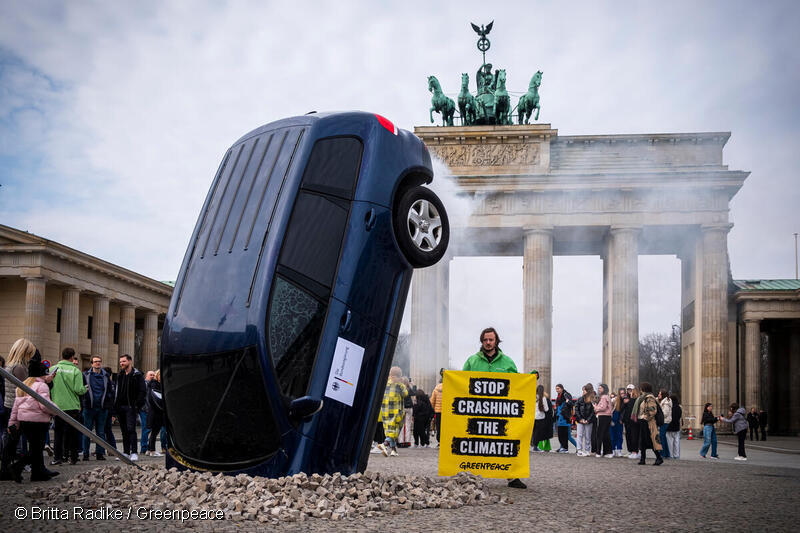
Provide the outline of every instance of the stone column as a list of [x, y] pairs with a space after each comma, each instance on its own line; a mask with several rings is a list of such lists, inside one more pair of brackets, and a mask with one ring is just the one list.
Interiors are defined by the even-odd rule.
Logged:
[[94, 298], [93, 315], [93, 325], [92, 332], [91, 353], [92, 356], [100, 356], [104, 362], [107, 362], [109, 339], [109, 298], [102, 296], [98, 296]]
[[410, 377], [417, 386], [430, 393], [438, 382], [440, 368], [449, 369], [449, 278], [450, 258], [446, 256], [435, 265], [427, 268], [414, 270], [412, 286], [411, 330], [410, 347]]
[[[77, 351], [78, 347], [79, 337], [80, 299], [80, 289], [74, 287], [70, 287], [63, 290], [62, 295], [61, 330], [59, 343], [61, 352], [67, 347], [71, 347]], [[58, 357], [60, 360], [60, 352]]]
[[43, 348], [44, 334], [45, 308], [45, 302], [46, 280], [41, 277], [28, 277], [26, 281], [25, 320], [24, 333], [24, 337], [31, 341], [39, 348]]
[[144, 372], [150, 370], [154, 370], [158, 368], [157, 340], [158, 330], [158, 313], [154, 312], [146, 312], [144, 320], [144, 329], [142, 349], [142, 361], [134, 361], [135, 366], [140, 370]]
[[135, 311], [136, 307], [132, 305], [127, 304], [120, 307], [120, 323], [119, 344], [118, 355], [127, 354], [134, 358], [135, 342]]
[[702, 390], [702, 403], [710, 402], [719, 410], [725, 409], [729, 404], [729, 370], [727, 334], [728, 297], [727, 292], [728, 282], [727, 234], [731, 225], [702, 226], [703, 251], [702, 268], [701, 370]]
[[630, 383], [638, 385], [639, 371], [638, 284], [638, 244], [639, 228], [631, 227], [612, 227], [609, 234], [608, 251], [610, 286], [609, 290], [610, 304], [610, 334], [609, 351], [611, 382], [607, 384], [612, 388], [623, 387]]
[[553, 228], [526, 228], [524, 239], [523, 273], [524, 343], [524, 367], [520, 371], [529, 372], [534, 369], [539, 371], [539, 384], [543, 385], [546, 392], [550, 392], [551, 378], [552, 328], [552, 291], [553, 269]]
[[788, 353], [789, 359], [789, 417], [788, 429], [792, 434], [797, 435], [800, 430], [800, 331], [796, 328], [786, 333], [789, 337], [789, 349]]
[[744, 392], [743, 396], [744, 404], [748, 411], [752, 406], [760, 407], [760, 385], [761, 381], [760, 370], [761, 361], [760, 352], [761, 343], [760, 324], [760, 320], [745, 318], [745, 323], [744, 370]]

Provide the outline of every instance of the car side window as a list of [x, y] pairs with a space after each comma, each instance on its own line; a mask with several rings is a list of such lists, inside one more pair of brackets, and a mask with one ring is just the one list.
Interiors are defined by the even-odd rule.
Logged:
[[268, 341], [271, 355], [276, 371], [282, 394], [291, 398], [303, 396], [307, 388], [316, 354], [319, 338], [321, 334], [327, 306], [315, 298], [312, 294], [282, 277], [277, 276], [273, 287], [268, 316]]
[[296, 272], [330, 289], [333, 283], [343, 237], [346, 227], [349, 207], [347, 203], [322, 195], [301, 191], [298, 195], [285, 237], [279, 260], [279, 264]]
[[303, 176], [302, 184], [303, 188], [351, 200], [360, 167], [363, 148], [362, 142], [354, 137], [333, 137], [319, 140], [315, 143]]

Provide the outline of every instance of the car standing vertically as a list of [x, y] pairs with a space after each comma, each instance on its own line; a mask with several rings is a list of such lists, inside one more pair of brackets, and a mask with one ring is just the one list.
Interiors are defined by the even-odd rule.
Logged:
[[241, 137], [225, 154], [202, 209], [180, 270], [161, 337], [161, 365], [169, 442], [166, 466], [276, 477], [300, 472], [351, 473], [364, 470], [414, 268], [434, 265], [445, 253], [449, 238], [448, 219], [442, 202], [426, 185], [434, 179], [429, 152], [420, 139], [381, 116], [364, 111], [298, 116], [267, 124]]

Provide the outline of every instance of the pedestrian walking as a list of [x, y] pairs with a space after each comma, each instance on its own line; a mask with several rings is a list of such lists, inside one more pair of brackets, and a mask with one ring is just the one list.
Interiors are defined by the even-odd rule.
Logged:
[[746, 418], [746, 411], [744, 407], [740, 407], [737, 403], [733, 402], [729, 407], [729, 417], [727, 418], [720, 415], [720, 420], [733, 425], [733, 430], [737, 437], [738, 441], [738, 455], [733, 459], [741, 461], [746, 461], [745, 443], [748, 424]]
[[594, 386], [589, 382], [582, 389], [582, 395], [575, 404], [575, 416], [578, 422], [577, 429], [577, 455], [583, 457], [591, 455], [591, 441], [593, 426], [596, 417], [593, 402], [595, 398]]
[[711, 458], [719, 458], [717, 454], [717, 438], [715, 426], [719, 419], [713, 415], [713, 405], [710, 403], [705, 403], [703, 411], [701, 421], [703, 425], [703, 444], [700, 451], [700, 457], [705, 458], [710, 446], [711, 450]]
[[652, 465], [657, 466], [663, 464], [663, 458], [660, 453], [662, 448], [658, 426], [664, 423], [658, 418], [662, 417], [659, 403], [653, 393], [653, 389], [651, 384], [647, 382], [641, 382], [639, 388], [642, 394], [634, 406], [637, 413], [639, 428], [639, 447], [641, 456], [638, 465], [646, 465], [646, 451], [648, 448], [652, 449], [656, 457], [656, 461]]
[[670, 457], [673, 459], [680, 459], [680, 442], [681, 430], [682, 408], [678, 396], [674, 394], [670, 396], [672, 404], [672, 418], [667, 427], [666, 435], [667, 441], [670, 451]]
[[597, 450], [596, 457], [614, 458], [612, 449], [610, 432], [611, 426], [613, 409], [609, 395], [609, 388], [607, 384], [601, 383], [598, 386], [598, 393], [599, 397], [595, 409], [598, 430], [597, 439]]
[[747, 420], [750, 432], [750, 440], [753, 441], [753, 436], [755, 433], [755, 440], [758, 441], [759, 439], [759, 416], [756, 407], [751, 407], [750, 411], [747, 415]]
[[404, 401], [408, 394], [408, 390], [403, 383], [401, 367], [395, 366], [390, 369], [389, 378], [384, 393], [380, 414], [380, 420], [383, 424], [385, 436], [384, 443], [380, 444], [378, 447], [385, 456], [398, 456], [397, 449], [397, 440], [405, 420], [405, 416]]
[[[510, 357], [503, 353], [499, 346], [501, 342], [500, 336], [493, 327], [483, 329], [479, 337], [481, 345], [479, 351], [468, 358], [464, 364], [462, 370], [466, 371], [487, 372], [517, 373], [516, 365]], [[513, 479], [508, 482], [509, 487], [514, 488], [525, 489], [526, 485], [519, 479]]]
[[623, 457], [623, 452], [622, 450], [624, 429], [622, 420], [622, 416], [625, 404], [624, 405], [624, 400], [626, 397], [626, 393], [625, 389], [619, 388], [614, 401], [610, 432], [611, 436], [612, 450], [614, 457]]

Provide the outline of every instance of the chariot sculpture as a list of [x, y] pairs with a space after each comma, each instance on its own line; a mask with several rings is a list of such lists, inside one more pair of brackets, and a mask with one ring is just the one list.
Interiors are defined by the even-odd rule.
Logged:
[[486, 62], [485, 53], [492, 46], [487, 36], [493, 27], [493, 21], [487, 25], [479, 27], [472, 23], [472, 27], [479, 36], [477, 46], [483, 55], [483, 63], [476, 72], [475, 77], [477, 93], [473, 95], [469, 89], [469, 73], [461, 73], [461, 87], [456, 102], [445, 94], [439, 81], [435, 76], [428, 76], [428, 88], [432, 95], [430, 113], [430, 121], [434, 124], [434, 112], [441, 114], [442, 126], [453, 126], [455, 111], [458, 110], [461, 126], [481, 125], [513, 125], [513, 115], [516, 110], [518, 124], [530, 124], [531, 114], [538, 121], [540, 109], [539, 89], [542, 79], [542, 71], [537, 71], [530, 80], [528, 91], [519, 98], [517, 105], [512, 108], [510, 96], [506, 87], [506, 69], [496, 69], [492, 73], [493, 65]]

